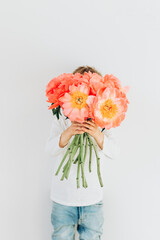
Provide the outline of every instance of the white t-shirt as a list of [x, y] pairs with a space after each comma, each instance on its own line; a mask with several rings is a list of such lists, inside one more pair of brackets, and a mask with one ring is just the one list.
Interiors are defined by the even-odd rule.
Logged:
[[[115, 159], [119, 153], [120, 148], [111, 130], [111, 129], [103, 131], [104, 135], [103, 149], [102, 151], [96, 142], [93, 137], [91, 137], [97, 147], [99, 158], [100, 156], [100, 169], [103, 185], [101, 188], [99, 181], [97, 173], [97, 165], [95, 153], [92, 148], [92, 155], [91, 172], [89, 172], [89, 147], [88, 149], [85, 161], [84, 170], [84, 174], [88, 185], [87, 189], [82, 186], [81, 167], [79, 176], [80, 188], [77, 188], [77, 184], [76, 180], [77, 174], [77, 164], [72, 164], [68, 178], [69, 179], [60, 180], [63, 173], [62, 171], [64, 166], [68, 159], [65, 160], [57, 176], [55, 174], [64, 155], [72, 140], [74, 136], [73, 135], [68, 144], [63, 148], [59, 148], [59, 139], [63, 131], [71, 125], [71, 121], [64, 116], [62, 110], [59, 121], [55, 115], [53, 115], [53, 120], [50, 135], [47, 141], [45, 146], [45, 150], [53, 159], [53, 173], [51, 183], [50, 199], [61, 204], [71, 206], [85, 206], [94, 204], [98, 202], [103, 199], [103, 192], [104, 184], [103, 179], [104, 171], [103, 163], [107, 158], [111, 159]], [[75, 159], [78, 154], [78, 150], [74, 158]]]

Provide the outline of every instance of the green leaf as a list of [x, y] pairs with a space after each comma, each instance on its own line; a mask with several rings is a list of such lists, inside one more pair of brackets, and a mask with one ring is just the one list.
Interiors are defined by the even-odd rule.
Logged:
[[[52, 109], [53, 116], [54, 115], [56, 115], [57, 119], [59, 119], [59, 115], [62, 115], [60, 111], [61, 108], [60, 105], [57, 107]], [[54, 103], [51, 103], [52, 106]]]

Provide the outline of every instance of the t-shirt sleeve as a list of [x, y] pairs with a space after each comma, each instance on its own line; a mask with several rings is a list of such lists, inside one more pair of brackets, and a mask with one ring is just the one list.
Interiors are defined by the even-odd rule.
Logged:
[[114, 160], [117, 159], [120, 154], [120, 147], [119, 143], [114, 134], [112, 129], [107, 130], [106, 128], [103, 132], [104, 136], [103, 147], [103, 149], [100, 148], [96, 141], [95, 142], [95, 143], [97, 147], [97, 151], [98, 153], [101, 152], [106, 156], [109, 158]]
[[69, 143], [63, 148], [60, 147], [59, 144], [60, 137], [62, 133], [65, 129], [62, 125], [62, 121], [61, 116], [59, 120], [57, 119], [56, 115], [53, 115], [53, 118], [51, 126], [50, 133], [45, 145], [45, 152], [49, 154], [52, 157], [54, 157], [60, 154], [61, 153], [65, 153], [68, 147], [69, 147]]

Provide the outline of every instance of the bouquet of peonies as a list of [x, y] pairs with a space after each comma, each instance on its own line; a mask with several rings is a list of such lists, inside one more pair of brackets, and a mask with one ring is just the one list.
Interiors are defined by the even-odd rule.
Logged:
[[[52, 79], [46, 86], [46, 97], [48, 98], [47, 102], [51, 103], [48, 109], [52, 109], [53, 114], [55, 114], [59, 120], [60, 108], [62, 108], [64, 115], [72, 121], [83, 122], [92, 119], [102, 130], [118, 127], [125, 117], [129, 102], [126, 96], [130, 86], [127, 86], [122, 88], [120, 80], [112, 74], [107, 74], [103, 77], [96, 73], [86, 72], [83, 75], [79, 73], [71, 74], [73, 73], [64, 73]], [[84, 172], [84, 166], [88, 147], [89, 149], [89, 172], [91, 172], [92, 148], [93, 148], [96, 156], [97, 164], [97, 173], [101, 188], [103, 185], [100, 170], [100, 159], [98, 155], [96, 147], [90, 135], [86, 132], [82, 134], [76, 134], [73, 139], [62, 160], [57, 170], [56, 175], [58, 174], [67, 157], [69, 159], [64, 166], [61, 181], [65, 178], [68, 179], [69, 174], [72, 163], [77, 164], [77, 188], [80, 188], [79, 180], [80, 170], [81, 168], [82, 184], [84, 188], [88, 187]], [[78, 154], [75, 160], [74, 158], [78, 150]]]

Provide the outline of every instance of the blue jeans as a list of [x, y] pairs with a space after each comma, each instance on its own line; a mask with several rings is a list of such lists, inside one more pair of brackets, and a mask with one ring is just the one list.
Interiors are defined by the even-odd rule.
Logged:
[[100, 240], [103, 232], [104, 215], [103, 214], [103, 200], [101, 200], [101, 201], [95, 204], [87, 206], [68, 206], [60, 204], [54, 201], [51, 203], [53, 203], [51, 216], [51, 221], [54, 230], [52, 234], [52, 240], [71, 240], [75, 239], [75, 226], [77, 226], [77, 230], [79, 234], [79, 240]]

